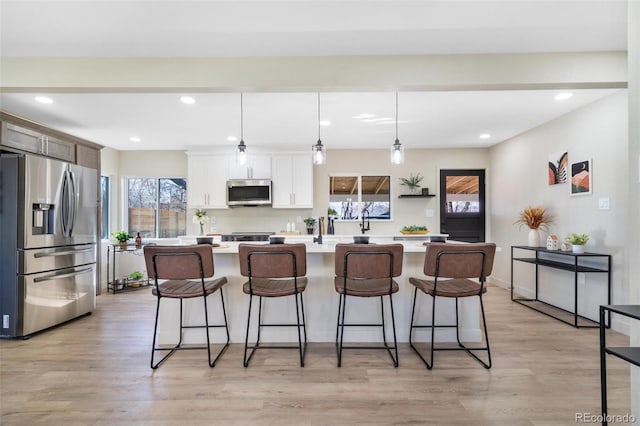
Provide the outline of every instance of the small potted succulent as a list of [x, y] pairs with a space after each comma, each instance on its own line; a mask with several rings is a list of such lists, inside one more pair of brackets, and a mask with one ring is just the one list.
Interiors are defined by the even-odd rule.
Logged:
[[316, 219], [312, 217], [308, 217], [303, 220], [306, 226], [307, 232], [307, 234], [312, 235], [313, 235], [314, 231], [314, 228], [316, 223]]
[[589, 235], [585, 233], [581, 234], [573, 233], [567, 236], [565, 240], [572, 245], [572, 249], [573, 253], [581, 254], [584, 253], [584, 247], [589, 239]]
[[117, 241], [121, 249], [126, 249], [128, 240], [134, 237], [133, 236], [133, 235], [126, 231], [121, 230], [112, 233], [112, 237]]

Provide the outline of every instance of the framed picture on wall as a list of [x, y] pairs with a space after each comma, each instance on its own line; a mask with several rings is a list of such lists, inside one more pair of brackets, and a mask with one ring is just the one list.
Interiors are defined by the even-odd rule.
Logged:
[[571, 191], [571, 195], [585, 195], [592, 194], [592, 159], [571, 163], [570, 171], [571, 173], [571, 186], [570, 184]]
[[548, 185], [564, 184], [568, 182], [568, 151], [561, 151], [549, 155], [548, 162]]

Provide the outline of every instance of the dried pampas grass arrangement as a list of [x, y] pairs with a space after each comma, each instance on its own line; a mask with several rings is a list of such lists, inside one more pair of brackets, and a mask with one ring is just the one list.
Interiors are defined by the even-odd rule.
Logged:
[[533, 207], [528, 205], [524, 210], [519, 213], [518, 220], [514, 224], [522, 225], [526, 225], [528, 228], [538, 230], [536, 229], [546, 230], [553, 221], [553, 217], [548, 213], [544, 207], [540, 206]]

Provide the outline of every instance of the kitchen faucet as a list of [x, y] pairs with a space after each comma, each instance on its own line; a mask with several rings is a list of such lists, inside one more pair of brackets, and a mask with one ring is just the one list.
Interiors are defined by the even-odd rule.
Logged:
[[[370, 217], [369, 213], [367, 209], [363, 209], [362, 212], [362, 223], [360, 223], [360, 225], [361, 231], [364, 236], [365, 232], [370, 230], [370, 224], [369, 217]], [[366, 226], [365, 223], [365, 214], [366, 216]]]

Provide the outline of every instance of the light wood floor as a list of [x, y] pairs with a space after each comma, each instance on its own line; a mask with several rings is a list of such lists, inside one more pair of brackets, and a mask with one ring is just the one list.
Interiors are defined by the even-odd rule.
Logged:
[[[435, 369], [428, 372], [406, 343], [400, 346], [400, 368], [394, 369], [384, 351], [347, 351], [343, 358], [343, 368], [337, 368], [334, 348], [332, 344], [309, 344], [305, 368], [299, 368], [296, 351], [258, 351], [248, 369], [242, 368], [242, 345], [232, 345], [213, 369], [208, 368], [204, 351], [184, 351], [176, 354], [155, 372], [148, 367], [155, 302], [149, 290], [114, 295], [104, 294], [98, 297], [98, 307], [94, 313], [26, 340], [0, 340], [1, 425], [204, 424], [239, 425], [251, 424], [356, 425], [409, 424], [510, 425], [574, 425], [576, 413], [600, 413], [598, 329], [575, 329], [511, 302], [507, 290], [491, 287], [486, 298], [494, 366], [487, 371], [463, 352], [437, 352]], [[629, 414], [629, 366], [622, 361], [609, 357], [609, 390], [610, 414]], [[615, 332], [609, 332], [610, 343], [625, 345], [629, 339]]]

